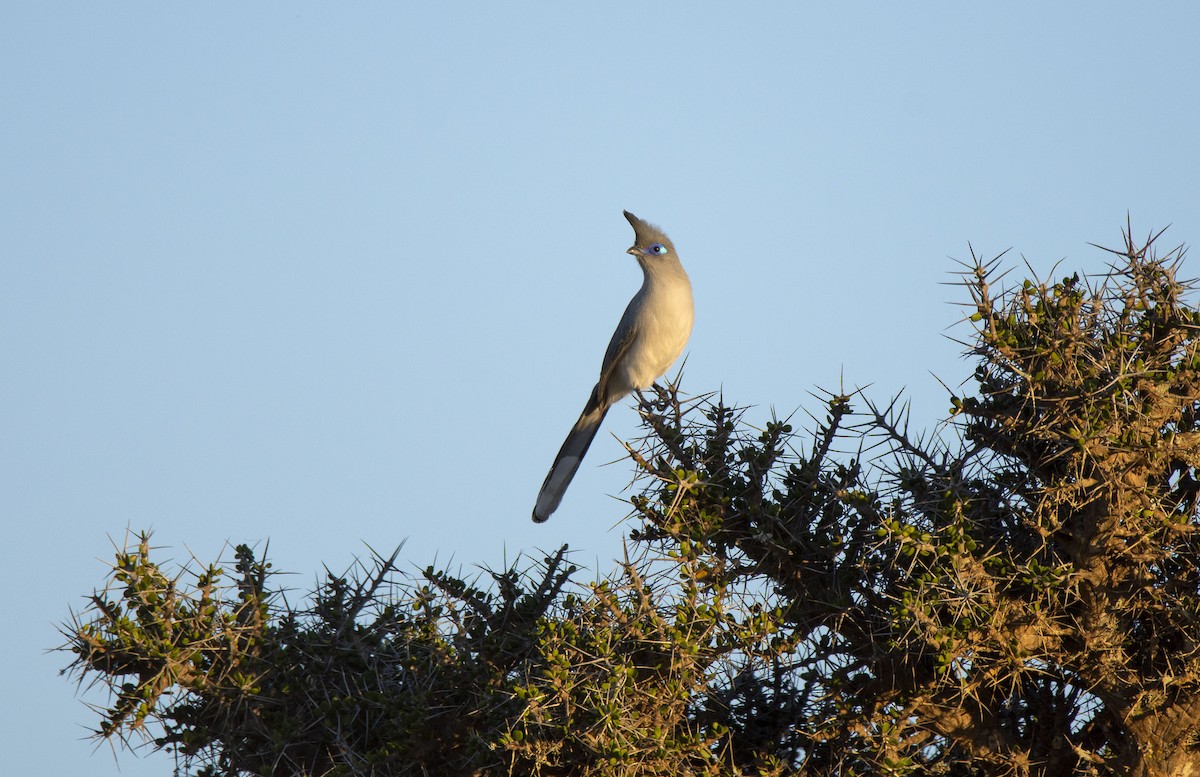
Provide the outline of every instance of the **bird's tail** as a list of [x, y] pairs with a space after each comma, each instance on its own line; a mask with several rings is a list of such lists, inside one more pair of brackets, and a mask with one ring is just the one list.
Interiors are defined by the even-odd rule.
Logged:
[[557, 508], [601, 424], [609, 406], [600, 402], [597, 385], [579, 418], [565, 440], [539, 492], [532, 515], [533, 521], [539, 523], [545, 522]]

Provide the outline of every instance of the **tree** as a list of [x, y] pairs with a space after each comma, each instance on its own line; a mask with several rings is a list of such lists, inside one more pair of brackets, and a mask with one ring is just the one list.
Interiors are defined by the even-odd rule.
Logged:
[[582, 584], [564, 549], [472, 581], [431, 568], [412, 578], [382, 556], [328, 579], [301, 610], [288, 605], [253, 550], [239, 546], [232, 577], [215, 565], [165, 574], [144, 534], [121, 549], [107, 587], [64, 626], [76, 675], [106, 684], [113, 694], [98, 734], [125, 738], [140, 733], [177, 754], [184, 769], [200, 775], [458, 774], [1173, 775], [1200, 774], [1200, 391], [1199, 312], [1189, 302], [1191, 285], [1177, 278], [1184, 250], [1155, 255], [1156, 235], [1137, 245], [1128, 230], [1107, 275], [1028, 281], [997, 292], [999, 260], [971, 260], [962, 274], [973, 331], [966, 345], [976, 365], [970, 391], [952, 392], [949, 417], [936, 434], [912, 435], [904, 407], [838, 391], [825, 396], [826, 413], [804, 437], [783, 420], [755, 429], [720, 397], [681, 398], [676, 383], [641, 401], [645, 436], [627, 447], [642, 480], [628, 556], [608, 578]]

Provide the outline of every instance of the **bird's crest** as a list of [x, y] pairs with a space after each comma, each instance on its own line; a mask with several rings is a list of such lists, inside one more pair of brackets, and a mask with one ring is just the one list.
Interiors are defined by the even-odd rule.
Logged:
[[653, 244], [658, 243], [666, 246], [674, 252], [674, 246], [670, 239], [658, 226], [643, 220], [628, 211], [624, 211], [624, 215], [635, 231], [635, 246], [644, 249]]

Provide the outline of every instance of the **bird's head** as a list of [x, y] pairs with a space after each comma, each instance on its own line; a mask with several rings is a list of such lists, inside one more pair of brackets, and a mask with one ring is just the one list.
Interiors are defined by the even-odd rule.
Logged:
[[635, 231], [635, 242], [626, 252], [637, 257], [639, 261], [675, 255], [675, 250], [671, 241], [660, 228], [637, 217], [628, 211], [624, 211], [624, 215]]

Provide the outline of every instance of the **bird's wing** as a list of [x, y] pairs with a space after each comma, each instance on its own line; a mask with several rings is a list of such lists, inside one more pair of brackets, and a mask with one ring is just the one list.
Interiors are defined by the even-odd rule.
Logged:
[[[596, 387], [597, 398], [605, 410], [629, 391], [628, 387], [619, 388], [610, 385], [610, 381], [615, 370], [622, 362], [638, 338], [638, 328], [625, 319], [632, 317], [626, 316], [622, 320], [614, 334], [606, 351], [602, 366], [601, 374]], [[617, 389], [615, 396], [613, 389]]]

